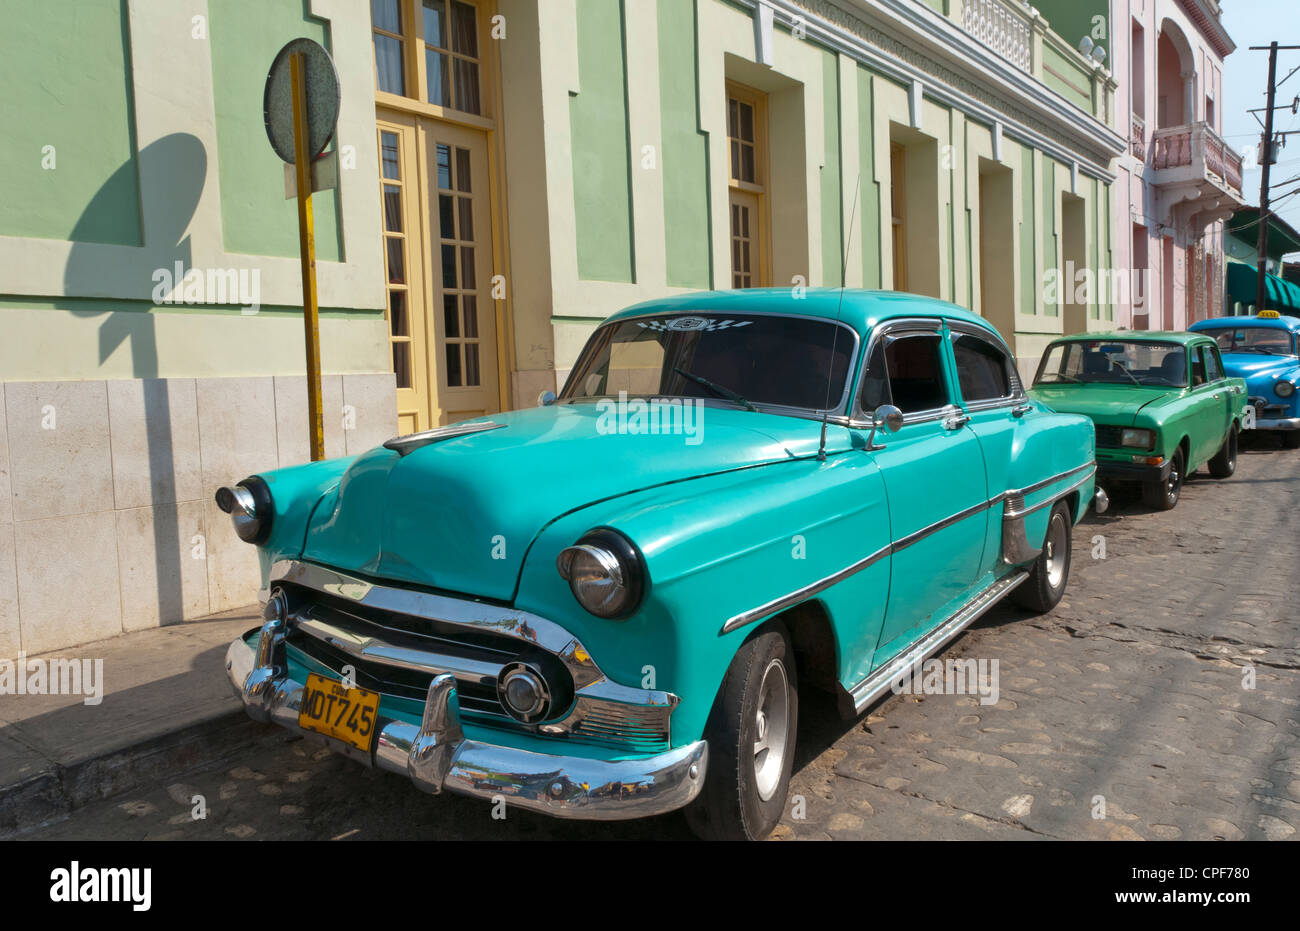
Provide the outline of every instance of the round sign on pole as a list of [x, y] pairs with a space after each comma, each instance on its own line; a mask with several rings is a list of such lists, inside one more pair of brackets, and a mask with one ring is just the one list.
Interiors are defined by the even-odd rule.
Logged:
[[333, 62], [328, 52], [319, 44], [308, 38], [296, 38], [287, 43], [277, 54], [269, 70], [264, 91], [264, 119], [269, 141], [276, 154], [287, 163], [295, 163], [290, 57], [295, 52], [302, 53], [304, 60], [308, 131], [308, 151], [313, 159], [322, 152], [334, 134], [340, 106], [340, 82]]

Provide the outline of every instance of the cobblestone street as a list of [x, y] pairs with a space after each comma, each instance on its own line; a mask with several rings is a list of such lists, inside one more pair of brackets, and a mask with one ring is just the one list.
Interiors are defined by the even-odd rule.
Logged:
[[[1280, 450], [1274, 439], [1254, 438], [1243, 447], [1236, 476], [1220, 483], [1201, 471], [1188, 482], [1176, 510], [1161, 514], [1146, 511], [1136, 493], [1115, 494], [1106, 516], [1091, 515], [1075, 531], [1071, 577], [1065, 599], [1051, 614], [1033, 619], [1013, 608], [997, 607], [949, 647], [945, 656], [999, 661], [1000, 701], [981, 706], [978, 696], [892, 696], [855, 723], [841, 721], [830, 699], [804, 691], [791, 809], [775, 833], [775, 839], [1097, 838], [1102, 839], [1288, 839], [1300, 824], [1300, 615], [1295, 574], [1300, 561], [1300, 453]], [[453, 796], [428, 798], [399, 777], [371, 772], [284, 732], [270, 731], [252, 750], [207, 770], [192, 772], [81, 809], [63, 822], [29, 833], [27, 837], [146, 839], [197, 838], [400, 839], [525, 838], [688, 838], [679, 814], [633, 823], [558, 822], [516, 811], [494, 820], [491, 805]], [[204, 795], [208, 816], [193, 820], [191, 798]], [[1103, 537], [1106, 559], [1094, 556]]]

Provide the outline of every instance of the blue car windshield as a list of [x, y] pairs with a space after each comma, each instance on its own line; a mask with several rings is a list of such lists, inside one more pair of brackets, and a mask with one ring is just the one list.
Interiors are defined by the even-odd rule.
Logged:
[[846, 374], [857, 342], [854, 331], [846, 325], [815, 318], [761, 314], [715, 313], [695, 315], [679, 314], [638, 317], [603, 325], [593, 334], [568, 379], [560, 400], [571, 401], [616, 396], [706, 398], [746, 406], [762, 404], [819, 411], [838, 408], [844, 399]]
[[1185, 348], [1178, 344], [1136, 340], [1078, 340], [1055, 343], [1045, 353], [1034, 384], [1082, 384], [1105, 383], [1146, 386], [1187, 387], [1187, 366]]
[[1276, 327], [1256, 326], [1213, 330], [1207, 332], [1218, 342], [1221, 353], [1254, 353], [1284, 355], [1296, 355], [1293, 334], [1287, 330]]

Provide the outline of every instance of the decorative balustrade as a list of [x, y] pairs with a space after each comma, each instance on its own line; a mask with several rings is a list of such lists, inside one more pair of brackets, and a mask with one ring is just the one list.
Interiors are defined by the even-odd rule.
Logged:
[[962, 10], [962, 26], [971, 35], [1021, 69], [1029, 71], [1031, 67], [1031, 45], [1028, 4], [1012, 0], [964, 0]]
[[1240, 198], [1242, 190], [1242, 157], [1204, 122], [1154, 130], [1150, 138], [1152, 178], [1155, 184], [1207, 183], [1215, 189], [1225, 189]]
[[1146, 155], [1146, 130], [1144, 118], [1134, 113], [1131, 120], [1131, 131], [1130, 142], [1132, 155], [1140, 161], [1145, 161]]

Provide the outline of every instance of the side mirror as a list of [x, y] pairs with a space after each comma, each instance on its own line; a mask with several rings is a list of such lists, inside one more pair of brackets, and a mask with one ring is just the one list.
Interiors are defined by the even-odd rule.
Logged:
[[897, 432], [903, 427], [904, 417], [900, 409], [892, 405], [880, 405], [873, 414], [873, 428], [878, 429], [884, 428], [886, 432]]
[[538, 406], [541, 407], [549, 406], [555, 403], [557, 399], [555, 392], [548, 390], [544, 390], [538, 397]]

